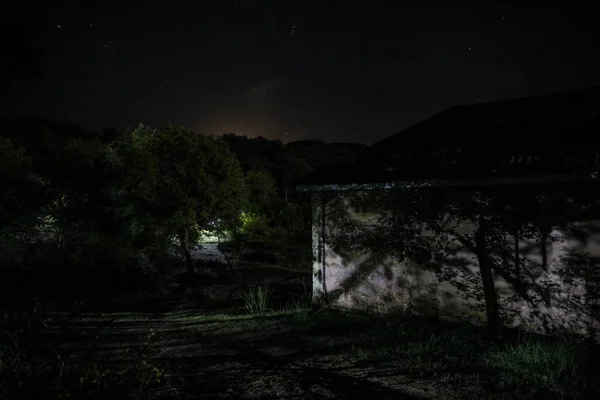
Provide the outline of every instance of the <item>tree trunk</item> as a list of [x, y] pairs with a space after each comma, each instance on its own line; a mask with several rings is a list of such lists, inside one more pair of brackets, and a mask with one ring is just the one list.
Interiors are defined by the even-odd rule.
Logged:
[[181, 230], [179, 235], [180, 243], [180, 247], [185, 259], [187, 274], [194, 274], [194, 268], [190, 252], [189, 251], [189, 232], [186, 226]]
[[482, 218], [479, 226], [475, 234], [475, 246], [476, 254], [479, 264], [486, 307], [487, 321], [488, 332], [493, 336], [496, 335], [500, 322], [498, 301], [494, 281], [492, 266], [485, 238], [486, 231], [484, 219]]

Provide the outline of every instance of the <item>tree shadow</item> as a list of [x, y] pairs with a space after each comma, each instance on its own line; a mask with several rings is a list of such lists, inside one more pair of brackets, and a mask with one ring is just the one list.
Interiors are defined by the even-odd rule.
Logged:
[[[325, 237], [326, 249], [325, 265], [327, 297], [331, 304], [382, 310], [400, 309], [451, 317], [466, 317], [480, 321], [485, 319], [485, 304], [479, 265], [472, 240], [477, 226], [459, 219], [440, 216], [435, 208], [444, 209], [444, 191], [428, 192], [428, 199], [422, 194], [371, 190], [362, 192], [336, 193], [327, 196]], [[593, 222], [593, 195], [578, 189], [550, 187], [525, 190], [518, 202], [505, 193], [491, 191], [486, 194], [496, 202], [491, 211], [497, 219], [493, 237], [488, 237], [489, 257], [502, 320], [512, 327], [519, 326], [548, 333], [563, 332], [595, 334], [598, 317], [598, 262], [600, 255], [600, 225]], [[465, 190], [460, 194], [467, 205], [478, 192]], [[415, 199], [429, 203], [415, 208]], [[580, 290], [573, 284], [578, 278], [584, 287]], [[425, 226], [428, 218], [439, 222]], [[348, 299], [364, 298], [363, 304]], [[573, 204], [572, 198], [579, 199], [583, 204]], [[511, 226], [521, 226], [515, 235]], [[588, 321], [586, 328], [582, 324], [582, 320]], [[596, 255], [588, 254], [590, 248]], [[561, 214], [560, 207], [566, 208]]]

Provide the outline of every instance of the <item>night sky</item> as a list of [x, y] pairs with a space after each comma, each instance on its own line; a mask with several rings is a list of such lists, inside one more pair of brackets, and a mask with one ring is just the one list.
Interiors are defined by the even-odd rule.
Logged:
[[369, 144], [405, 128], [451, 105], [548, 93], [600, 84], [600, 33], [596, 9], [552, 7], [552, 2], [537, 3], [544, 7], [523, 6], [522, 2], [378, 1], [272, 1], [232, 0], [181, 2], [180, 1], [65, 1], [44, 13], [39, 43], [46, 56], [41, 67], [45, 79], [24, 81], [11, 88], [2, 101], [2, 116], [25, 115], [78, 123], [91, 129], [172, 123], [206, 134], [237, 133], [287, 141], [320, 138], [329, 141], [356, 141]]

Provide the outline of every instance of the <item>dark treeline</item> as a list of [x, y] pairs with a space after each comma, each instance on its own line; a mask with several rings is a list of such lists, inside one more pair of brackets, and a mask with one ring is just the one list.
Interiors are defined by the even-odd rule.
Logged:
[[152, 128], [141, 125], [134, 129], [120, 130], [108, 128], [96, 133], [79, 126], [32, 119], [13, 119], [0, 122], [0, 213], [1, 237], [0, 262], [4, 279], [3, 294], [17, 292], [18, 296], [3, 296], [3, 301], [18, 304], [32, 295], [54, 298], [59, 295], [74, 300], [79, 294], [100, 291], [131, 290], [141, 282], [156, 284], [172, 263], [170, 253], [185, 261], [189, 273], [195, 270], [189, 251], [208, 235], [231, 238], [229, 246], [249, 257], [266, 257], [278, 263], [309, 263], [310, 250], [308, 202], [292, 189], [296, 180], [324, 165], [353, 157], [365, 146], [356, 144], [329, 144], [319, 141], [307, 141], [284, 144], [279, 141], [228, 134], [218, 137], [206, 136], [171, 126]]

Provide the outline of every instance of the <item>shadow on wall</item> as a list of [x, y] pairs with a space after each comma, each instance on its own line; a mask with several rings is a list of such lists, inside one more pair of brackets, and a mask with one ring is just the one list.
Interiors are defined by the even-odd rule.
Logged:
[[[313, 271], [324, 280], [329, 304], [345, 307], [367, 309], [380, 312], [401, 311], [453, 319], [465, 318], [477, 323], [486, 323], [492, 298], [486, 298], [480, 265], [482, 257], [477, 251], [475, 240], [482, 208], [474, 207], [472, 215], [448, 206], [453, 200], [443, 203], [448, 196], [435, 195], [435, 201], [423, 201], [424, 194], [397, 192], [370, 191], [328, 194], [325, 210], [324, 244], [325, 248], [325, 270]], [[544, 333], [558, 333], [566, 331], [587, 336], [597, 336], [600, 247], [600, 224], [576, 221], [575, 218], [587, 218], [589, 214], [568, 212], [569, 220], [555, 218], [546, 210], [546, 218], [531, 218], [536, 214], [531, 207], [539, 200], [520, 203], [522, 220], [514, 207], [503, 206], [490, 213], [486, 234], [487, 258], [492, 266], [493, 283], [500, 322], [506, 326]], [[492, 203], [489, 199], [484, 202], [489, 208]]]

